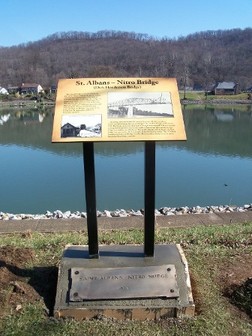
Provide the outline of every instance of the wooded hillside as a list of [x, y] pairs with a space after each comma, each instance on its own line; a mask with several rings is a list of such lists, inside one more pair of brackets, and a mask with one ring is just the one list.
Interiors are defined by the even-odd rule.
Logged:
[[144, 34], [114, 31], [101, 31], [96, 33], [78, 32], [72, 32], [56, 33], [38, 41], [11, 47], [0, 47], [0, 86], [19, 85], [24, 82], [36, 82], [45, 87], [55, 84], [59, 78], [88, 77], [176, 77], [178, 82], [179, 86], [201, 87], [205, 89], [212, 84], [218, 81], [234, 81], [240, 84], [242, 90], [252, 85], [252, 27], [243, 30], [239, 29], [201, 32], [176, 39], [156, 39]]

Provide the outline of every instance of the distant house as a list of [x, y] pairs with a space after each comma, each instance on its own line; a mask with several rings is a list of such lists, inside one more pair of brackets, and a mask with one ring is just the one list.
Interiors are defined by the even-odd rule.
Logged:
[[1, 87], [0, 88], [0, 94], [6, 95], [10, 94], [9, 93], [5, 88]]
[[20, 89], [19, 86], [8, 86], [7, 89], [9, 93], [9, 94], [13, 94], [18, 93]]
[[42, 92], [44, 92], [44, 91], [41, 85], [40, 84], [32, 83], [22, 83], [21, 87], [20, 88], [20, 94], [38, 94]]
[[61, 128], [61, 137], [77, 137], [78, 133], [79, 135], [80, 128], [78, 127], [76, 127], [69, 123], [64, 124]]
[[214, 88], [214, 92], [212, 92], [216, 95], [234, 95], [239, 93], [239, 87], [237, 83], [231, 82], [219, 82]]

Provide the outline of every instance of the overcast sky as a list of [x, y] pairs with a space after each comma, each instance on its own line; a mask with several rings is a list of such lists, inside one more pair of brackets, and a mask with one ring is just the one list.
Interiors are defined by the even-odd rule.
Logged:
[[157, 38], [175, 38], [197, 32], [211, 30], [221, 30], [252, 27], [252, 0], [241, 0], [237, 1], [223, 0], [212, 1], [192, 0], [120, 0], [44, 0], [40, 1], [28, 0], [23, 1], [17, 0], [2, 0], [0, 6], [0, 46], [11, 46], [39, 40], [57, 32], [79, 31], [94, 32], [102, 30], [111, 30], [144, 33]]

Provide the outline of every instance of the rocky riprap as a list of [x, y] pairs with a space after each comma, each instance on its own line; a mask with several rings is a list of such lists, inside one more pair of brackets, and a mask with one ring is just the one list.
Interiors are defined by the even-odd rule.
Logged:
[[[186, 206], [182, 207], [163, 207], [155, 210], [155, 216], [169, 216], [189, 214], [196, 214], [219, 213], [244, 212], [248, 211], [252, 211], [252, 204], [247, 204], [243, 206], [210, 206], [202, 207], [198, 206], [190, 207]], [[44, 214], [13, 214], [4, 212], [0, 212], [0, 220], [16, 220], [39, 219], [59, 219], [86, 218], [87, 216], [86, 212], [82, 212], [76, 211], [75, 212], [67, 211], [63, 212], [58, 210], [52, 212], [48, 211]], [[144, 211], [143, 209], [135, 211], [136, 210], [130, 210], [118, 209], [113, 211], [106, 210], [102, 211], [97, 211], [97, 217], [121, 217], [140, 216], [144, 216]]]

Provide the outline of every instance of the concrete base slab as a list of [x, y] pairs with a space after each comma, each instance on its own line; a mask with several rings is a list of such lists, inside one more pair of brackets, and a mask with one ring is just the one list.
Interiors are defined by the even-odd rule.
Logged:
[[[194, 317], [195, 307], [193, 300], [188, 265], [182, 249], [180, 245], [170, 244], [166, 245], [155, 245], [155, 253], [154, 257], [145, 257], [143, 251], [143, 246], [133, 245], [99, 246], [99, 259], [89, 259], [88, 246], [83, 246], [69, 245], [65, 248], [59, 268], [56, 300], [54, 312], [55, 317], [72, 317], [78, 319], [89, 319], [98, 316], [120, 319], [155, 320], [167, 317]], [[106, 283], [111, 280], [105, 275], [113, 269], [117, 270], [111, 281], [112, 290], [116, 282], [125, 277], [125, 268], [134, 269], [134, 274], [138, 286], [141, 285], [141, 279], [148, 276], [149, 269], [154, 270], [156, 265], [157, 269], [162, 269], [165, 265], [171, 265], [175, 267], [176, 281], [178, 288], [178, 293], [177, 297], [172, 296], [168, 297], [153, 297], [152, 293], [155, 291], [150, 290], [150, 294], [140, 298], [136, 297], [130, 298], [111, 298], [111, 293], [109, 298], [105, 299], [99, 299], [99, 296], [93, 295], [91, 299], [79, 300], [72, 299], [76, 293], [71, 293], [71, 288], [73, 285], [73, 272], [76, 270], [81, 271], [82, 279], [87, 280], [83, 274], [87, 273], [89, 276], [87, 284], [90, 286], [90, 279], [98, 279], [91, 276], [93, 268], [97, 274], [105, 274], [99, 280], [106, 279]], [[156, 282], [151, 282], [151, 286], [159, 286], [161, 280], [163, 285], [162, 273], [158, 270], [156, 275], [152, 273], [149, 277], [157, 276]], [[85, 293], [85, 280], [81, 285], [81, 291]], [[127, 288], [127, 283], [123, 282], [122, 287]], [[135, 275], [138, 268], [140, 276]], [[130, 275], [131, 281], [129, 286], [134, 286]], [[167, 279], [167, 287], [168, 285], [169, 279]], [[145, 273], [142, 271], [146, 269]]]

